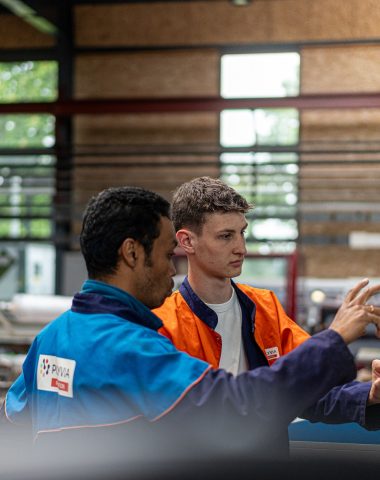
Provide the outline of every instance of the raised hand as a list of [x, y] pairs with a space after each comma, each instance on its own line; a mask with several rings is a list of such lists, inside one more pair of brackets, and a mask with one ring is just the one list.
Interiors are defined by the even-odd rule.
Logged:
[[367, 287], [363, 292], [363, 288], [369, 284], [369, 279], [364, 279], [349, 291], [329, 328], [334, 330], [341, 335], [346, 344], [350, 343], [363, 335], [368, 324], [372, 323], [376, 325], [377, 331], [377, 336], [380, 337], [380, 307], [366, 304], [369, 298], [380, 291], [380, 283], [372, 287]]

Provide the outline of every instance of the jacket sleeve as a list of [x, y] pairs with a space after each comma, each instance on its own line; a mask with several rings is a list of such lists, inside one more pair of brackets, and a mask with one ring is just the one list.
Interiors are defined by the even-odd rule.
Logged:
[[31, 383], [34, 375], [35, 354], [37, 342], [36, 338], [32, 344], [23, 365], [22, 372], [9, 389], [6, 395], [4, 405], [4, 413], [7, 420], [13, 424], [21, 426], [31, 426], [29, 397], [27, 387], [28, 382]]
[[[312, 406], [305, 410], [301, 416], [306, 419], [312, 422], [321, 422], [333, 424], [354, 422], [369, 430], [380, 428], [380, 406], [375, 406], [367, 407], [367, 401], [371, 383], [364, 383], [355, 381], [341, 386], [335, 387]], [[272, 293], [273, 300], [276, 306], [281, 327], [282, 345], [284, 353], [291, 351], [311, 336], [307, 333], [287, 316], [275, 294]]]
[[24, 377], [24, 373], [21, 373], [8, 391], [4, 404], [4, 421], [5, 419], [14, 424], [24, 426], [30, 424], [29, 408], [28, 397], [25, 384]]
[[203, 380], [188, 393], [185, 398], [176, 408], [178, 414], [186, 414], [197, 409], [205, 409], [212, 411], [212, 415], [216, 422], [227, 415], [243, 416], [246, 422], [253, 423], [269, 430], [286, 426], [297, 416], [313, 404], [335, 386], [350, 381], [355, 377], [356, 371], [352, 356], [342, 339], [337, 333], [331, 330], [327, 330], [312, 337], [290, 353], [278, 359], [271, 368], [262, 367], [246, 372], [234, 377], [222, 370], [213, 370], [205, 375]]
[[312, 422], [322, 422], [332, 424], [354, 422], [369, 430], [375, 430], [380, 428], [380, 405], [376, 405], [367, 407], [367, 401], [372, 382], [360, 382], [354, 381], [341, 386], [335, 387], [332, 389], [312, 406], [305, 410], [301, 416], [306, 419]]

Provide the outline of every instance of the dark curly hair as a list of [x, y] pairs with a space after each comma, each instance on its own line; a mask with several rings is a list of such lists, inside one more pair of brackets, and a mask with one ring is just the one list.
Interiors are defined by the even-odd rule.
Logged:
[[142, 188], [128, 186], [124, 187], [106, 189], [91, 199], [85, 211], [80, 239], [81, 250], [85, 260], [89, 278], [98, 278], [115, 273], [119, 258], [118, 249], [126, 238], [132, 238], [138, 241], [143, 247], [148, 260], [152, 249], [154, 240], [159, 236], [160, 232], [159, 224], [161, 216], [170, 218], [170, 204], [158, 194]]
[[220, 180], [204, 176], [196, 178], [183, 184], [174, 192], [172, 204], [172, 217], [175, 229], [178, 230], [185, 227], [190, 227], [199, 232], [204, 224], [206, 218], [206, 214], [211, 213], [220, 212], [224, 213], [233, 212], [247, 213], [252, 207], [237, 191]]

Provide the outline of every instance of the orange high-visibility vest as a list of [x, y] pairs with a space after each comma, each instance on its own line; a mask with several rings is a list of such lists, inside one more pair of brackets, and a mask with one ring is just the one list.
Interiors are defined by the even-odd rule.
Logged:
[[[178, 349], [198, 358], [206, 361], [211, 364], [214, 368], [218, 368], [221, 355], [222, 343], [220, 335], [206, 323], [202, 315], [196, 315], [189, 305], [181, 291], [175, 291], [171, 296], [167, 298], [163, 305], [152, 311], [163, 320], [164, 325], [159, 331], [170, 339]], [[254, 332], [252, 336], [270, 365], [279, 357], [289, 352], [309, 338], [309, 334], [287, 316], [274, 292], [241, 284], [234, 284], [235, 288], [247, 296], [256, 306], [253, 320]], [[197, 296], [201, 305], [208, 308]], [[196, 294], [192, 291], [192, 296]]]

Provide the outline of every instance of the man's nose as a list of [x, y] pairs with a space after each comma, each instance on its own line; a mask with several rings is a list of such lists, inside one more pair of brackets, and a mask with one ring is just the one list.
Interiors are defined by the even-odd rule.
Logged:
[[238, 253], [242, 255], [246, 255], [247, 252], [245, 238], [242, 236], [237, 240], [234, 251], [236, 253]]

